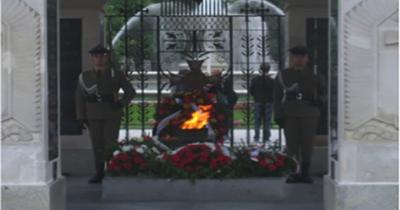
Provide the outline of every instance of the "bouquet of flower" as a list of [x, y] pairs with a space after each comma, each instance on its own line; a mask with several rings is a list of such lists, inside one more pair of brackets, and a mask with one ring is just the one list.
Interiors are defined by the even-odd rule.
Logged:
[[296, 162], [291, 158], [282, 153], [278, 152], [271, 151], [264, 148], [258, 147], [239, 147], [234, 149], [235, 158], [234, 165], [237, 177], [258, 176], [281, 176], [295, 170], [296, 166]]
[[166, 153], [163, 155], [164, 169], [169, 172], [168, 176], [172, 177], [187, 178], [213, 178], [222, 177], [226, 175], [230, 168], [232, 162], [232, 158], [229, 153], [225, 150], [218, 144], [204, 143], [196, 143], [194, 144], [190, 144], [183, 147], [179, 148], [171, 153], [170, 154]]
[[146, 136], [142, 138], [134, 138], [127, 141], [125, 140], [119, 143], [115, 149], [112, 158], [108, 161], [107, 166], [107, 171], [112, 175], [131, 175], [146, 174], [153, 168], [149, 165], [153, 163], [157, 156], [161, 154], [159, 148], [153, 144], [150, 137]]
[[229, 148], [217, 143], [192, 143], [172, 150], [151, 137], [144, 137], [142, 138], [134, 138], [128, 141], [123, 141], [119, 143], [107, 164], [107, 171], [109, 175], [116, 176], [142, 175], [171, 178], [183, 178], [192, 180], [202, 178], [230, 178], [253, 177], [280, 176], [290, 173], [296, 168], [296, 162], [291, 158], [282, 153], [269, 150], [259, 147], [250, 147], [242, 146]]

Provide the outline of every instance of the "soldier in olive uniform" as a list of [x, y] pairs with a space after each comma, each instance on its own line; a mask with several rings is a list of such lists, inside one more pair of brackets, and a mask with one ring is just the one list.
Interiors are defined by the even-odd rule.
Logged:
[[321, 81], [318, 77], [308, 65], [309, 58], [307, 48], [303, 46], [297, 46], [289, 50], [291, 54], [290, 59], [291, 64], [289, 68], [279, 72], [274, 81], [274, 116], [275, 120], [284, 130], [286, 141], [288, 155], [296, 159], [300, 164], [300, 170], [296, 173], [289, 176], [286, 181], [289, 183], [295, 183], [299, 182], [306, 183], [314, 182], [309, 174], [314, 139], [318, 125], [320, 111], [318, 106], [323, 100], [323, 93]]
[[[106, 159], [111, 151], [111, 147], [118, 139], [120, 124], [123, 111], [122, 107], [129, 104], [135, 95], [135, 91], [131, 84], [127, 80], [123, 72], [114, 70], [110, 68], [110, 51], [102, 46], [98, 45], [89, 51], [93, 65], [91, 70], [82, 72], [79, 76], [76, 92], [76, 107], [77, 119], [86, 126], [89, 130], [94, 153], [95, 166], [96, 172], [95, 176], [89, 180], [89, 183], [101, 183], [104, 176], [104, 167]], [[124, 92], [123, 96], [119, 97], [118, 92], [121, 87]]]

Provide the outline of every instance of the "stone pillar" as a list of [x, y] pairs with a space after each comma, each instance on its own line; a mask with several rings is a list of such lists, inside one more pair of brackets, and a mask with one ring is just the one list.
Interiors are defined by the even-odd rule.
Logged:
[[[90, 56], [88, 52], [92, 47], [100, 43], [105, 44], [104, 17], [103, 7], [107, 0], [91, 1], [67, 0], [60, 0], [60, 19], [76, 19], [81, 21], [82, 28], [81, 35], [82, 36], [81, 43], [81, 54], [82, 56], [79, 71], [85, 71], [91, 68]], [[92, 146], [90, 142], [88, 130], [82, 130], [82, 135], [77, 135], [63, 134], [61, 137], [61, 145], [62, 165], [63, 173], [75, 175], [86, 175], [94, 173]], [[65, 101], [70, 104], [66, 106], [75, 106], [74, 100], [73, 98]], [[78, 80], [76, 76], [76, 80], [69, 82], [76, 83]]]
[[57, 16], [58, 10], [57, 1], [35, 0], [2, 0], [2, 30], [1, 34], [2, 52], [2, 130], [1, 147], [2, 180], [1, 184], [2, 190], [2, 208], [9, 210], [65, 210], [65, 181], [60, 174], [60, 163], [58, 142], [57, 93], [57, 75], [58, 64], [57, 49]]
[[[330, 163], [330, 170], [329, 175], [325, 177], [324, 186], [325, 210], [374, 210], [378, 209], [393, 210], [398, 209], [398, 93], [398, 0], [356, 0], [354, 1], [338, 1], [338, 86], [338, 111], [337, 142], [330, 147], [333, 151]], [[331, 137], [336, 136], [336, 132], [331, 132]]]

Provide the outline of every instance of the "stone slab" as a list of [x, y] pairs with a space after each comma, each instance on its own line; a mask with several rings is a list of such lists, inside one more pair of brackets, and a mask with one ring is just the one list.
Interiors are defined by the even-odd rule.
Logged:
[[328, 173], [328, 147], [326, 146], [314, 146], [312, 160], [311, 164], [310, 173], [313, 175], [322, 176]]
[[379, 210], [377, 209], [385, 210], [398, 210], [398, 183], [394, 184], [386, 183], [367, 183], [345, 184], [339, 184], [329, 178], [330, 177], [325, 176], [324, 181], [324, 210]]
[[104, 179], [102, 186], [102, 199], [105, 201], [185, 201], [190, 202], [213, 201], [246, 201], [277, 202], [282, 201], [289, 202], [293, 202], [297, 201], [310, 202], [323, 200], [321, 193], [322, 187], [320, 182], [313, 185], [301, 184], [286, 184], [283, 178], [257, 178], [214, 180], [215, 179], [196, 180], [195, 184], [187, 180], [178, 180], [158, 179], [127, 177], [108, 177]]
[[90, 175], [94, 174], [95, 171], [94, 166], [94, 160], [93, 153], [92, 149], [62, 149], [61, 152], [61, 156], [62, 172], [66, 174], [73, 175]]
[[255, 202], [201, 202], [197, 203], [179, 202], [131, 202], [127, 203], [113, 202], [101, 203], [71, 203], [67, 205], [67, 210], [323, 210], [322, 203], [277, 203]]
[[66, 182], [64, 178], [61, 178], [53, 182], [45, 185], [2, 185], [2, 202], [1, 207], [5, 210], [65, 210], [66, 202]]

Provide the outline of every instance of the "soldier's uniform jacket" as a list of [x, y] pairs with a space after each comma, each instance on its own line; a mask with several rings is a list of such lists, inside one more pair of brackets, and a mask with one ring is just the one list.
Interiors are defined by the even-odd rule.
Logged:
[[[121, 107], [117, 108], [112, 106], [119, 101], [119, 103], [123, 106], [128, 104], [132, 100], [136, 93], [132, 86], [121, 71], [115, 71], [113, 72], [109, 69], [102, 71], [98, 71], [91, 70], [82, 72], [80, 76], [78, 84], [76, 90], [76, 116], [78, 120], [87, 119], [113, 119], [121, 117], [123, 111]], [[121, 87], [123, 89], [124, 93], [122, 97], [118, 99], [118, 91]], [[87, 88], [96, 87], [94, 91], [87, 91], [82, 86], [82, 82]]]
[[[316, 76], [311, 69], [308, 68], [301, 70], [286, 69], [278, 73], [274, 82], [274, 110], [275, 118], [296, 117], [319, 117], [320, 113], [318, 105], [325, 102], [323, 82], [320, 77]], [[298, 84], [296, 90], [287, 90], [296, 83]]]

